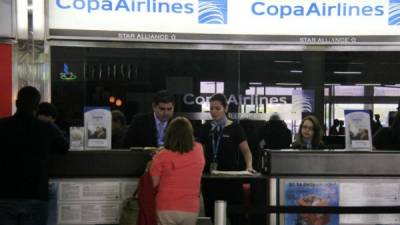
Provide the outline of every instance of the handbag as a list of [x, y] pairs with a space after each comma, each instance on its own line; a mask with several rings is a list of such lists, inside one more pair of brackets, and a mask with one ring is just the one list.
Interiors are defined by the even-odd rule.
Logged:
[[122, 204], [122, 208], [121, 213], [119, 220], [119, 225], [137, 225], [138, 216], [139, 212], [139, 205], [137, 195], [138, 190], [136, 190], [134, 194], [130, 197], [124, 200]]

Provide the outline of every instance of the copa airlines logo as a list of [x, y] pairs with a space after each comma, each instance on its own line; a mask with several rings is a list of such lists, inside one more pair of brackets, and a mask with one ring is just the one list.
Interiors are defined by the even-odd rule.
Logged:
[[[198, 8], [198, 24], [227, 24], [227, 0], [201, 0], [190, 2], [184, 2], [177, 0], [102, 0], [55, 0], [55, 6], [59, 9], [67, 11], [68, 10], [75, 10], [85, 12], [89, 14], [99, 12], [120, 12], [131, 13], [174, 14], [194, 14], [196, 7]], [[198, 6], [196, 6], [197, 2]]]
[[201, 24], [227, 24], [227, 0], [199, 0], [199, 11], [198, 22]]
[[313, 90], [294, 90], [292, 94], [292, 111], [295, 112], [314, 112], [314, 97], [315, 95]]
[[[344, 1], [342, 2], [332, 2], [330, 3], [322, 1], [311, 1], [306, 4], [288, 4], [284, 1], [282, 1], [282, 4], [276, 4], [272, 1], [255, 1], [251, 6], [251, 10], [254, 15], [259, 16], [265, 16], [278, 17], [281, 19], [288, 17], [364, 17], [368, 17], [375, 16], [377, 17], [385, 15], [384, 6], [378, 3], [374, 3], [374, 1], [370, 1], [366, 4], [367, 1], [360, 1], [361, 4], [348, 3]], [[399, 0], [389, 0], [394, 1], [399, 2]]]
[[389, 5], [389, 25], [400, 25], [400, 0], [390, 0]]

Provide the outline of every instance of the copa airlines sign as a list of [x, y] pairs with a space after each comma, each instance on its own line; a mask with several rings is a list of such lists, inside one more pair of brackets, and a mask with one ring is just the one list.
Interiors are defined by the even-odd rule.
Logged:
[[[274, 96], [252, 95], [236, 95], [232, 94], [228, 96], [227, 97], [228, 104], [241, 105], [252, 105], [273, 104], [284, 104], [291, 103], [292, 101], [292, 96]], [[183, 100], [184, 104], [189, 105], [195, 105], [193, 104], [201, 105], [208, 102], [211, 97], [212, 96], [197, 96], [191, 93], [190, 93], [183, 95]]]
[[261, 2], [255, 2], [252, 6], [252, 13], [255, 15], [264, 15], [274, 17], [278, 17], [282, 19], [290, 17], [353, 17], [351, 16], [362, 17], [364, 16], [369, 17], [374, 16], [379, 17], [384, 15], [384, 6], [379, 4], [375, 4], [371, 2], [373, 4], [363, 5], [355, 5], [349, 4], [345, 2], [341, 3], [334, 2], [330, 4], [323, 2], [314, 2], [310, 1], [307, 5], [295, 5], [297, 4], [290, 5], [286, 3], [280, 5], [270, 4], [265, 2], [259, 1]]
[[[68, 30], [75, 35], [102, 36], [106, 39], [123, 38], [135, 40], [153, 39], [163, 41], [172, 41], [182, 39], [191, 39], [195, 35], [202, 34], [205, 41], [211, 41], [229, 39], [234, 41], [238, 38], [257, 41], [266, 41], [268, 36], [299, 36], [304, 35], [341, 36], [366, 36], [371, 35], [396, 36], [400, 34], [400, 0], [376, 0], [372, 1], [362, 0], [258, 0], [48, 0], [50, 36], [68, 36]], [[145, 36], [150, 33], [154, 34], [151, 36]]]

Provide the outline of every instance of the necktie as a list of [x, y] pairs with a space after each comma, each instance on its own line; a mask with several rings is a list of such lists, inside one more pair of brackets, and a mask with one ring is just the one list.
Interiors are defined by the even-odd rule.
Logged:
[[165, 122], [160, 122], [158, 125], [158, 145], [161, 146], [164, 144], [164, 134]]

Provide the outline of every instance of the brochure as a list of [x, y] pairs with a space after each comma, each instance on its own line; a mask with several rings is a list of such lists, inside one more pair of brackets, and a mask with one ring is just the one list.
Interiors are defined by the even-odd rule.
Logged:
[[372, 140], [371, 133], [370, 116], [368, 110], [345, 110], [345, 122], [346, 130], [345, 128], [346, 149], [359, 150], [372, 150]]
[[84, 150], [84, 137], [85, 131], [84, 127], [70, 127], [70, 150]]
[[84, 112], [85, 110], [84, 116], [86, 143], [86, 149], [111, 149], [111, 124], [112, 118], [111, 113], [109, 107], [85, 107]]

